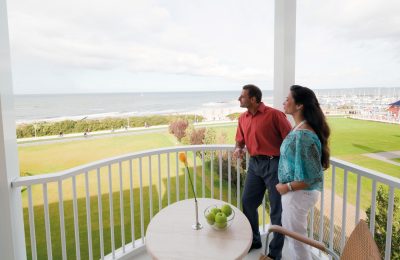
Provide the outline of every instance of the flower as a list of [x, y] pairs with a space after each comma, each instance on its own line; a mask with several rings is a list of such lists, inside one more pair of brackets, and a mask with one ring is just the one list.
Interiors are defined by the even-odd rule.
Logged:
[[[192, 182], [188, 166], [187, 158], [185, 153], [184, 152], [180, 152], [179, 155], [179, 160], [183, 163], [184, 163], [185, 166], [188, 174], [189, 179], [192, 189], [195, 199], [196, 203], [197, 201], [197, 199], [193, 184], [193, 182]], [[194, 177], [195, 179], [195, 176]]]
[[187, 158], [185, 153], [181, 152], [180, 154], [179, 152], [179, 160], [183, 163], [184, 163], [187, 168], [188, 165]]

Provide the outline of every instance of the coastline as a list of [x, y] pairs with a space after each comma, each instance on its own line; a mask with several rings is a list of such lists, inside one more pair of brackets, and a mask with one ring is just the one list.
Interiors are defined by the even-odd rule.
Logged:
[[100, 120], [109, 118], [118, 119], [126, 119], [130, 117], [142, 117], [159, 115], [164, 116], [195, 115], [204, 117], [204, 121], [209, 122], [216, 121], [227, 120], [227, 115], [234, 113], [240, 112], [244, 112], [246, 110], [238, 106], [221, 107], [215, 106], [212, 106], [184, 112], [176, 112], [166, 111], [163, 113], [140, 113], [134, 112], [126, 112], [122, 113], [118, 112], [101, 113], [93, 114], [85, 114], [73, 116], [67, 116], [51, 118], [31, 119], [20, 120], [16, 120], [16, 126], [27, 124], [47, 123], [59, 122], [67, 120], [77, 121], [84, 120]]

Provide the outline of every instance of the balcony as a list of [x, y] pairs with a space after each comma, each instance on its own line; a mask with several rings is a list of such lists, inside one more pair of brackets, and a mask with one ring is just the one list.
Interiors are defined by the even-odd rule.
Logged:
[[[147, 225], [154, 215], [163, 208], [174, 202], [193, 197], [188, 184], [188, 174], [178, 162], [178, 152], [187, 153], [192, 170], [194, 186], [198, 197], [216, 198], [231, 203], [239, 208], [244, 174], [248, 161], [248, 156], [242, 161], [235, 161], [232, 157], [233, 145], [202, 145], [173, 147], [146, 151], [106, 159], [60, 172], [29, 177], [20, 177], [12, 181], [12, 189], [22, 190], [22, 199], [24, 212], [26, 253], [29, 259], [65, 259], [69, 258], [84, 259], [150, 259], [145, 250], [145, 238]], [[340, 254], [348, 237], [358, 220], [369, 218], [370, 230], [374, 236], [377, 231], [375, 218], [377, 206], [376, 201], [378, 187], [382, 186], [389, 191], [384, 259], [391, 259], [392, 228], [395, 193], [400, 191], [400, 179], [395, 178], [336, 159], [331, 159], [331, 168], [325, 172], [324, 187], [321, 199], [309, 216], [309, 236], [323, 242]], [[269, 222], [268, 210], [263, 202], [259, 210], [260, 216], [260, 232], [265, 235]], [[258, 259], [260, 250], [250, 253], [245, 259]], [[316, 259], [324, 259], [324, 255], [315, 252]], [[365, 208], [370, 208], [370, 215], [366, 213]]]
[[[11, 69], [6, 1], [0, 0], [0, 100], [0, 194], [0, 205], [2, 209], [0, 216], [0, 249], [3, 259], [148, 259], [145, 249], [145, 238], [146, 226], [156, 213], [173, 202], [192, 197], [188, 187], [187, 173], [178, 165], [177, 152], [187, 152], [191, 159], [196, 190], [199, 197], [210, 197], [224, 200], [240, 207], [242, 177], [248, 160], [234, 162], [231, 157], [233, 147], [225, 145], [177, 147], [140, 152], [103, 160], [60, 172], [30, 177], [19, 177], [17, 152], [15, 142], [15, 125]], [[392, 259], [392, 253], [394, 198], [400, 189], [400, 180], [395, 178], [332, 158], [330, 170], [325, 172], [324, 189], [321, 199], [309, 216], [309, 236], [325, 243], [340, 254], [348, 236], [359, 219], [368, 218], [372, 236], [386, 234], [383, 238], [384, 260]], [[290, 0], [275, 1], [274, 72], [274, 106], [279, 108], [289, 91], [288, 87], [295, 82], [296, 1]], [[388, 190], [386, 226], [377, 231], [377, 198], [380, 185]], [[264, 202], [260, 210], [260, 231], [265, 234], [269, 222], [267, 209]], [[245, 259], [258, 259], [258, 252], [253, 252]], [[315, 251], [315, 257], [321, 260], [324, 256]]]

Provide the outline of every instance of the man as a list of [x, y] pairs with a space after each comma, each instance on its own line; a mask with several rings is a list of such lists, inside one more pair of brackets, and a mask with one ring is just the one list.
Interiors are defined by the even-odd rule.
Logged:
[[[282, 142], [291, 129], [291, 125], [283, 112], [270, 107], [266, 106], [261, 102], [262, 94], [261, 90], [256, 85], [245, 85], [239, 98], [241, 107], [247, 108], [247, 112], [243, 113], [239, 118], [238, 126], [236, 136], [236, 147], [233, 156], [243, 158], [245, 145], [251, 157], [250, 157], [242, 199], [243, 212], [250, 222], [253, 234], [253, 239], [251, 249], [257, 249], [262, 247], [260, 236], [258, 216], [257, 208], [261, 205], [266, 189], [268, 190], [268, 194], [270, 205], [270, 213], [271, 223], [277, 225], [281, 225], [281, 216], [282, 210], [281, 201], [281, 197], [275, 186], [279, 183], [277, 171], [279, 162], [280, 148]], [[281, 259], [281, 253], [284, 241], [284, 237], [279, 234], [274, 234], [274, 237], [269, 246], [270, 250], [269, 256], [274, 259]]]

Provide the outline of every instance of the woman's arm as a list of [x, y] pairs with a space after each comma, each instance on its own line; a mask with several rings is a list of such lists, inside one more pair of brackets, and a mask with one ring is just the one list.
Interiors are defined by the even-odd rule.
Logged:
[[[284, 183], [278, 183], [276, 186], [276, 188], [281, 195], [283, 195], [287, 193], [287, 192], [299, 190], [303, 190], [307, 188], [308, 188], [308, 184], [302, 181], [293, 181], [293, 182], [282, 184]], [[289, 189], [291, 188], [292, 190]]]

